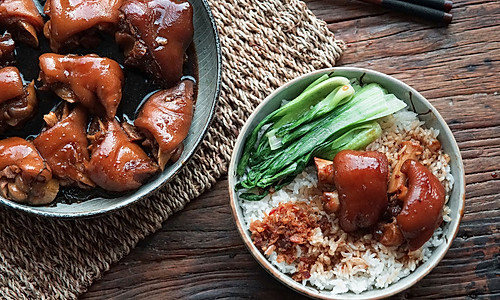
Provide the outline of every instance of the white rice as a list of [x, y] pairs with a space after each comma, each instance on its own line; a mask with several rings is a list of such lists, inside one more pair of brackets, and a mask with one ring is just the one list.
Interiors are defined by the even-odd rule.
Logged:
[[[397, 247], [386, 247], [371, 237], [371, 233], [361, 237], [354, 237], [345, 233], [338, 225], [338, 219], [333, 215], [327, 215], [322, 209], [319, 199], [321, 192], [317, 187], [317, 179], [315, 167], [308, 167], [288, 185], [271, 195], [267, 196], [260, 201], [246, 201], [239, 199], [247, 229], [254, 220], [262, 220], [270, 211], [281, 203], [292, 202], [306, 202], [319, 213], [327, 216], [331, 224], [332, 231], [325, 237], [319, 227], [313, 230], [313, 235], [309, 240], [309, 251], [320, 255], [310, 269], [311, 277], [301, 282], [305, 285], [309, 285], [321, 290], [328, 290], [338, 294], [350, 291], [357, 293], [377, 288], [383, 288], [409, 275], [420, 264], [428, 259], [432, 253], [433, 249], [444, 242], [442, 229], [438, 228], [430, 240], [421, 248], [411, 253], [405, 246]], [[367, 147], [367, 150], [375, 150], [385, 153], [388, 158], [390, 167], [394, 167], [400, 143], [405, 140], [418, 139], [424, 146], [437, 138], [439, 131], [431, 128], [426, 130], [421, 126], [425, 123], [418, 120], [416, 113], [404, 110], [381, 120], [380, 123], [384, 131], [382, 136]], [[448, 163], [450, 158], [440, 150], [437, 154], [426, 149], [421, 157], [420, 162], [429, 168], [443, 184], [449, 196], [454, 181]], [[269, 261], [280, 271], [287, 274], [294, 274], [297, 270], [297, 264], [288, 264], [284, 261], [278, 262], [276, 251], [267, 251], [266, 255]], [[451, 221], [449, 215], [449, 209], [446, 205], [443, 210], [443, 224]]]

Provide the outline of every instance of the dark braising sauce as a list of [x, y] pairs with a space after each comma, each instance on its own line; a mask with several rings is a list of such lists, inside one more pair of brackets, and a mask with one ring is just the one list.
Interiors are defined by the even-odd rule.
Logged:
[[[110, 58], [118, 62], [124, 70], [125, 80], [122, 98], [116, 114], [120, 121], [126, 121], [133, 123], [142, 104], [155, 92], [161, 89], [152, 79], [149, 75], [129, 67], [123, 67], [124, 59], [122, 51], [115, 43], [113, 36], [101, 34], [102, 41], [98, 47], [93, 49], [78, 48], [73, 54], [83, 55], [91, 53]], [[43, 116], [56, 108], [63, 100], [50, 91], [43, 91], [37, 90], [38, 108], [35, 116], [26, 123], [23, 127], [11, 129], [0, 135], [0, 139], [15, 136], [27, 139], [34, 139], [41, 131], [45, 124]], [[20, 43], [16, 43], [16, 67], [20, 70], [25, 84], [35, 80], [37, 88], [42, 85], [37, 80], [39, 73], [39, 56], [44, 53], [51, 53], [48, 40], [39, 33], [40, 46], [38, 50]], [[89, 190], [84, 190], [77, 187], [62, 187], [56, 199], [51, 205], [54, 206], [58, 203], [70, 203], [79, 202], [96, 198], [113, 198], [131, 193], [130, 191], [122, 193], [110, 192], [97, 187]], [[183, 79], [188, 78], [198, 83], [198, 74], [197, 57], [195, 47], [193, 43], [187, 49], [187, 59], [183, 66]], [[198, 88], [196, 83], [193, 99], [197, 99]], [[154, 180], [158, 174], [149, 180]], [[42, 5], [46, 1], [39, 1]]]

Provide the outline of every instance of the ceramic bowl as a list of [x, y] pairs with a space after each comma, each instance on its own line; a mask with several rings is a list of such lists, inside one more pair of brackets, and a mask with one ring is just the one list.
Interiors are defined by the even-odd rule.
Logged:
[[[184, 144], [184, 150], [179, 160], [173, 164], [135, 191], [117, 196], [95, 196], [89, 195], [87, 199], [77, 198], [76, 203], [66, 204], [56, 200], [54, 205], [37, 207], [20, 204], [0, 197], [0, 203], [11, 208], [34, 214], [50, 217], [69, 218], [96, 216], [118, 210], [130, 204], [147, 197], [160, 188], [182, 169], [188, 160], [192, 156], [204, 137], [212, 119], [219, 94], [221, 78], [221, 57], [220, 44], [214, 19], [206, 0], [192, 0], [194, 28], [194, 43], [196, 54], [196, 63], [198, 67], [198, 89], [195, 110], [190, 130]], [[130, 68], [125, 68], [125, 82], [122, 100], [116, 116], [127, 115], [133, 117], [138, 106], [146, 95], [151, 92], [151, 87], [146, 79], [145, 75]], [[35, 79], [38, 75], [39, 70], [37, 64], [40, 51], [49, 52], [47, 39], [41, 39], [41, 50], [20, 46], [17, 50], [18, 58], [23, 57], [16, 64], [26, 78]], [[39, 132], [44, 124], [42, 116], [49, 111], [54, 103], [49, 101], [57, 97], [51, 97], [40, 101], [39, 115], [22, 129], [10, 134], [23, 137], [28, 137]], [[110, 57], [119, 61], [123, 61], [121, 51], [111, 38], [104, 40], [97, 49], [81, 50], [83, 54], [95, 52], [102, 56]], [[44, 97], [43, 93], [38, 93], [40, 97]]]
[[[459, 223], [463, 213], [464, 206], [465, 184], [463, 162], [456, 142], [447, 124], [434, 107], [418, 92], [406, 84], [390, 76], [372, 70], [347, 67], [339, 67], [321, 70], [304, 75], [286, 84], [275, 91], [264, 100], [255, 110], [242, 129], [237, 140], [230, 164], [228, 177], [230, 198], [233, 215], [239, 232], [247, 248], [262, 267], [283, 284], [296, 291], [313, 298], [322, 299], [377, 299], [387, 297], [407, 289], [421, 279], [433, 269], [445, 255], [458, 231]], [[450, 216], [453, 220], [444, 226], [445, 243], [435, 248], [429, 260], [419, 266], [410, 275], [383, 289], [376, 289], [356, 294], [352, 293], [334, 294], [327, 291], [322, 291], [307, 285], [305, 286], [295, 281], [289, 276], [277, 270], [265, 257], [252, 242], [250, 232], [246, 229], [242, 212], [237, 195], [234, 188], [237, 181], [236, 166], [242, 153], [245, 139], [256, 125], [266, 116], [280, 106], [282, 99], [292, 99], [296, 96], [308, 85], [320, 76], [332, 72], [337, 75], [353, 78], [359, 78], [364, 83], [376, 82], [408, 104], [409, 109], [421, 114], [420, 119], [425, 121], [426, 127], [432, 127], [440, 131], [438, 138], [442, 145], [443, 149], [451, 158], [450, 164], [451, 172], [455, 180], [448, 204], [451, 211]]]

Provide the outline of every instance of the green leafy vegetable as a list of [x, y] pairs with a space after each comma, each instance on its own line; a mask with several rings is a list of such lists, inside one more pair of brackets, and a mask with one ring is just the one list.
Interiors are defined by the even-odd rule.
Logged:
[[339, 151], [346, 149], [362, 149], [379, 137], [382, 131], [379, 124], [375, 120], [393, 113], [405, 107], [405, 103], [385, 91], [380, 85], [373, 83], [363, 86], [351, 86], [348, 79], [343, 77], [330, 77], [323, 75], [308, 86], [300, 95], [271, 114], [258, 124], [247, 139], [243, 153], [238, 165], [237, 173], [240, 177], [238, 188], [246, 189], [239, 197], [248, 200], [260, 200], [271, 191], [276, 190], [289, 183], [310, 164], [312, 157], [317, 156], [331, 160]]
[[325, 159], [332, 160], [338, 152], [348, 149], [355, 150], [363, 149], [382, 135], [382, 130], [380, 126], [377, 122], [373, 121], [373, 122], [368, 123], [355, 127], [344, 134], [330, 143], [320, 147], [313, 155]]
[[347, 78], [337, 76], [326, 79], [323, 75], [308, 86], [301, 94], [291, 101], [278, 109], [269, 115], [256, 126], [246, 141], [244, 151], [237, 168], [237, 174], [241, 176], [243, 175], [251, 153], [257, 142], [259, 132], [264, 125], [272, 123], [271, 130], [282, 126], [298, 118], [304, 113], [308, 111], [311, 106], [316, 104], [338, 86], [349, 84], [349, 80]]
[[313, 107], [298, 120], [294, 122], [288, 126], [284, 127], [278, 132], [278, 136], [283, 136], [284, 133], [292, 131], [301, 125], [316, 119], [334, 110], [336, 107], [349, 101], [354, 93], [354, 88], [350, 85], [345, 85], [335, 89], [324, 99], [318, 103]]

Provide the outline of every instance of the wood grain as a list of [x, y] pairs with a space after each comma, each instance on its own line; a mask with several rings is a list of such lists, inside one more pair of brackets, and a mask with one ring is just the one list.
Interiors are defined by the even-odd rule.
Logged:
[[[500, 61], [500, 1], [455, 1], [453, 23], [447, 27], [441, 27], [364, 3], [347, 0], [315, 0], [306, 2], [316, 15], [326, 21], [333, 32], [347, 43], [347, 49], [339, 65], [371, 68], [392, 75], [416, 88], [436, 106], [452, 129], [461, 150], [466, 170], [466, 210], [458, 235], [443, 261], [427, 276], [413, 287], [395, 296], [394, 299], [500, 299], [500, 87], [499, 83]], [[188, 205], [185, 209], [168, 220], [161, 230], [139, 243], [128, 256], [115, 265], [83, 295], [82, 299], [303, 299], [304, 297], [287, 289], [265, 272], [254, 260], [244, 246], [236, 230], [230, 211], [227, 190], [227, 181], [223, 179], [218, 182], [214, 189]]]

